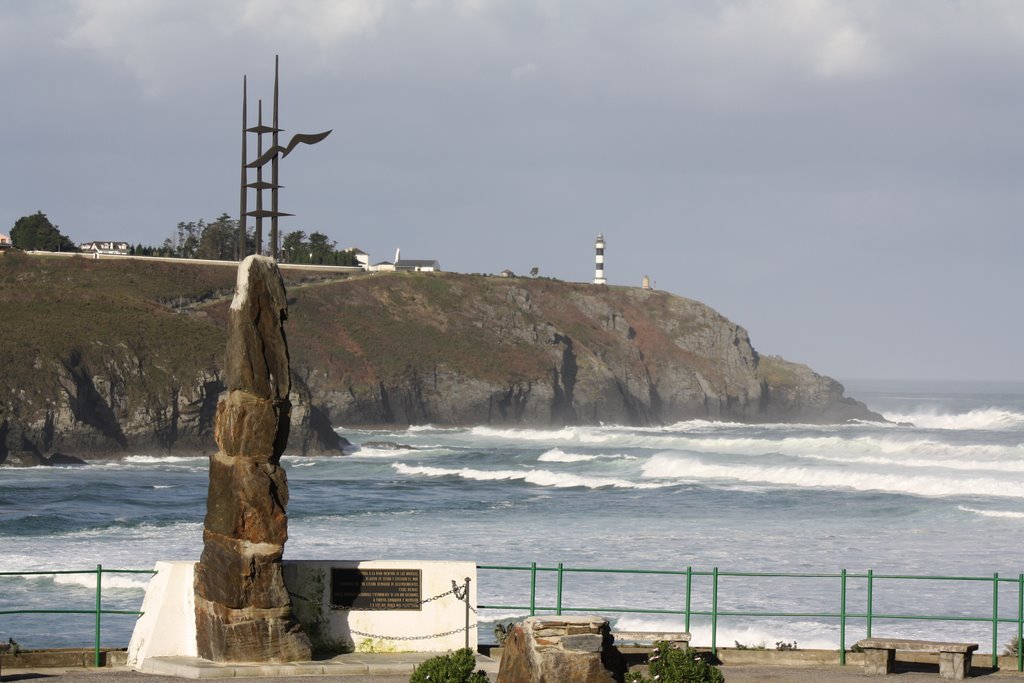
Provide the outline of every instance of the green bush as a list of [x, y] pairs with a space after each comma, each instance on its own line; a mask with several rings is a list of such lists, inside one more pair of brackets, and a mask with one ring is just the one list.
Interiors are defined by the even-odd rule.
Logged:
[[645, 677], [638, 673], [631, 673], [626, 676], [626, 683], [724, 683], [724, 677], [718, 669], [689, 650], [676, 649], [666, 642], [657, 642], [655, 651], [648, 659], [649, 676]]
[[453, 653], [434, 657], [425, 661], [419, 666], [415, 668], [410, 679], [410, 683], [487, 683], [487, 675], [481, 670], [474, 672], [476, 661], [472, 651], [468, 648], [463, 648]]

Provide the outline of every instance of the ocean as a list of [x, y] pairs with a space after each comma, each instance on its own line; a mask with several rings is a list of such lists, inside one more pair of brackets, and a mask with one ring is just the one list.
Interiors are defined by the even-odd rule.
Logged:
[[[847, 382], [847, 392], [897, 424], [757, 425], [692, 421], [661, 427], [569, 427], [556, 430], [418, 427], [396, 431], [338, 430], [354, 443], [393, 442], [411, 449], [366, 446], [346, 458], [283, 457], [291, 494], [286, 559], [467, 559], [482, 565], [592, 568], [831, 574], [944, 575], [1018, 578], [1024, 567], [1024, 384]], [[138, 453], [125, 459], [64, 468], [0, 468], [0, 571], [150, 569], [157, 560], [199, 559], [207, 482], [207, 459]], [[562, 606], [680, 610], [685, 602], [685, 576], [565, 573]], [[719, 585], [719, 610], [830, 613], [840, 610], [839, 578], [792, 579], [722, 576]], [[875, 612], [992, 615], [992, 582], [875, 581]], [[717, 644], [754, 646], [796, 641], [801, 648], [838, 647], [839, 620], [818, 616], [730, 616], [718, 618]], [[94, 606], [94, 575], [0, 576], [0, 609], [89, 609]], [[15, 638], [24, 648], [89, 646], [93, 640], [90, 615], [0, 615], [0, 639]], [[978, 623], [875, 620], [874, 635], [978, 640], [990, 651], [991, 627]], [[529, 603], [529, 572], [482, 570], [477, 578], [480, 604], [524, 605]], [[135, 610], [141, 605], [146, 575], [104, 574], [103, 608]], [[607, 613], [621, 629], [682, 629], [681, 615]], [[125, 647], [131, 635], [132, 616], [104, 617], [103, 645]], [[523, 616], [523, 610], [482, 610], [481, 642], [492, 642], [491, 624]], [[711, 579], [703, 574], [693, 577], [692, 609], [711, 610]], [[555, 605], [555, 573], [539, 572], [538, 605]], [[1001, 616], [1016, 619], [1017, 587], [1006, 583], [999, 596]], [[711, 618], [697, 615], [691, 621], [694, 645], [711, 642]], [[849, 579], [848, 610], [864, 612], [865, 581]], [[847, 645], [864, 636], [865, 619], [852, 619], [847, 626]], [[997, 642], [1009, 642], [1017, 626], [1003, 624]]]

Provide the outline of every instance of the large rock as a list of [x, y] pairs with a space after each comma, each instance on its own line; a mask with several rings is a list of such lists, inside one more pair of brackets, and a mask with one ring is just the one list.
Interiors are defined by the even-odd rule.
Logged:
[[515, 625], [504, 642], [497, 683], [622, 683], [626, 665], [613, 647], [608, 623], [604, 618], [595, 616], [563, 616], [530, 617]]
[[285, 289], [275, 263], [269, 258], [251, 256], [240, 264], [236, 293], [230, 309], [230, 328], [226, 365], [227, 393], [217, 406], [215, 436], [219, 449], [211, 458], [207, 510], [204, 526], [204, 548], [195, 578], [197, 642], [199, 656], [214, 661], [282, 662], [310, 659], [312, 646], [292, 615], [290, 599], [283, 581], [281, 561], [287, 536], [288, 481], [279, 461], [287, 443], [290, 421], [290, 382], [288, 350], [282, 322], [287, 318]]

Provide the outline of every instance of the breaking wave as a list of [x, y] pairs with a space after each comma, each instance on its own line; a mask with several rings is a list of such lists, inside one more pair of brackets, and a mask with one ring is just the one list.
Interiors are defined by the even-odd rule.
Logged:
[[206, 456], [160, 456], [138, 455], [133, 455], [124, 458], [122, 462], [134, 464], [148, 464], [171, 463], [191, 463], [200, 460], [206, 460]]
[[569, 453], [565, 452], [560, 449], [556, 448], [545, 452], [538, 457], [538, 461], [545, 462], [557, 462], [564, 463], [583, 462], [596, 460], [599, 456], [595, 455]]
[[695, 458], [666, 453], [654, 456], [643, 465], [643, 476], [660, 479], [671, 478], [688, 481], [717, 480], [800, 488], [839, 489], [907, 494], [925, 497], [937, 497], [971, 495], [1008, 498], [1024, 498], [1024, 488], [1005, 477], [951, 477], [895, 472], [888, 473], [857, 471], [846, 468], [825, 468], [819, 467], [710, 464]]
[[956, 508], [961, 511], [979, 515], [985, 517], [1017, 519], [1024, 519], [1024, 512], [996, 510], [981, 510], [961, 505]]
[[416, 475], [436, 477], [455, 476], [465, 479], [480, 481], [521, 481], [538, 486], [557, 488], [587, 488], [591, 489], [612, 488], [635, 489], [655, 489], [675, 485], [674, 483], [634, 482], [622, 479], [578, 475], [539, 469], [521, 470], [482, 470], [467, 468], [456, 469], [422, 466], [412, 466], [401, 463], [393, 463], [392, 466], [398, 473], [411, 476]]
[[919, 428], [932, 429], [959, 430], [1010, 430], [1024, 428], [1024, 414], [1009, 410], [998, 408], [983, 408], [957, 414], [946, 414], [934, 410], [903, 414], [886, 414], [888, 419], [898, 422], [909, 422]]

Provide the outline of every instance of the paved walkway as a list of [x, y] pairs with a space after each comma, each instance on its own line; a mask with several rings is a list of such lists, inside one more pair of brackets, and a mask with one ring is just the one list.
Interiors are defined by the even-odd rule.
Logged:
[[[751, 683], [763, 681], [774, 683], [845, 683], [941, 683], [936, 667], [920, 666], [899, 670], [890, 676], [866, 676], [858, 666], [777, 667], [750, 665], [721, 666], [727, 683]], [[1, 679], [3, 683], [22, 681], [42, 683], [184, 683], [195, 679], [140, 673], [122, 668], [104, 669], [4, 669]], [[236, 678], [235, 680], [259, 681], [259, 683], [294, 683], [297, 677], [304, 683], [408, 683], [409, 674], [381, 674], [284, 677]], [[976, 668], [971, 679], [979, 681], [1024, 681], [1024, 674], [1013, 671], [992, 672], [988, 669]], [[489, 680], [494, 681], [496, 676], [491, 672]]]

